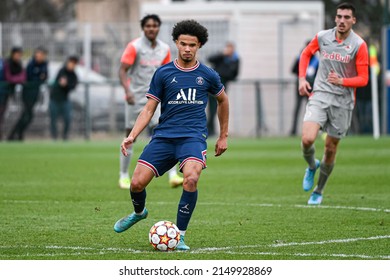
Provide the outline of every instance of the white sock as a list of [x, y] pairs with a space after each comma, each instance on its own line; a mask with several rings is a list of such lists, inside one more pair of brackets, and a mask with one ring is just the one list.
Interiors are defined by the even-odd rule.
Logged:
[[129, 172], [120, 172], [120, 179], [123, 179], [131, 177], [129, 176]]
[[129, 178], [129, 172], [128, 172], [131, 160], [133, 153], [133, 148], [131, 147], [128, 149], [127, 150], [128, 155], [126, 158], [120, 151], [120, 178]]
[[171, 178], [177, 175], [176, 165], [170, 169], [168, 173], [169, 178]]
[[181, 236], [185, 236], [186, 231], [184, 231], [180, 230], [180, 234]]
[[141, 213], [134, 213], [139, 216], [140, 216], [144, 214], [145, 210], [145, 207]]

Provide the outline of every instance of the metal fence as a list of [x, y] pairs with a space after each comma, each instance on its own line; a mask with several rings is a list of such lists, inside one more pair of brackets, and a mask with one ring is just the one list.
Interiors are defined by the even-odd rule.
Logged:
[[[253, 137], [280, 135], [287, 135], [291, 128], [292, 114], [291, 103], [293, 99], [295, 80], [278, 80], [266, 79], [264, 80], [239, 80], [229, 85], [229, 97], [231, 104], [231, 119], [230, 126], [231, 134], [236, 136]], [[71, 95], [73, 116], [71, 128], [71, 137], [90, 139], [95, 134], [114, 134], [123, 133], [125, 125], [124, 120], [125, 101], [122, 89], [117, 80], [108, 80], [104, 82], [81, 82]], [[27, 132], [27, 137], [40, 138], [49, 138], [49, 88], [46, 84], [41, 91], [41, 95], [35, 109], [35, 117]], [[21, 99], [21, 87], [17, 87], [16, 92], [11, 96], [5, 116], [3, 131], [5, 136], [9, 133], [21, 113], [23, 106]], [[282, 85], [285, 89], [283, 94], [279, 94], [274, 97], [270, 98]]]

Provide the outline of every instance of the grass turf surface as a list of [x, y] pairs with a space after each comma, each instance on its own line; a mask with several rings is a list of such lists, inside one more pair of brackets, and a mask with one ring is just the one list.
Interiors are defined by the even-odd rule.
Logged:
[[[231, 139], [229, 149], [222, 157], [215, 159], [212, 152], [214, 141], [209, 142], [208, 168], [203, 172], [199, 185], [198, 203], [186, 235], [186, 241], [192, 248], [191, 252], [182, 253], [178, 252], [164, 253], [154, 251], [148, 243], [148, 230], [158, 220], [176, 220], [177, 205], [182, 190], [168, 188], [166, 175], [152, 182], [148, 188], [147, 205], [149, 212], [148, 218], [122, 234], [115, 233], [112, 228], [117, 219], [132, 211], [128, 191], [117, 188], [119, 141], [103, 142], [75, 142], [65, 143], [31, 142], [20, 144], [0, 143], [0, 259], [390, 259], [390, 137], [375, 141], [370, 138], [349, 137], [341, 142], [336, 166], [328, 183], [322, 207], [306, 207], [308, 193], [303, 192], [301, 185], [305, 165], [300, 152], [299, 138], [273, 139]], [[317, 142], [317, 156], [322, 157], [323, 143], [320, 138]], [[145, 142], [141, 140], [136, 147], [135, 161]]]

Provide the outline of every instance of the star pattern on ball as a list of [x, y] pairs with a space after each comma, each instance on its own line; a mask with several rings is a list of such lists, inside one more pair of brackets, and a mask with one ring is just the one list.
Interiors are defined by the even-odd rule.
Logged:
[[162, 244], [166, 244], [167, 246], [170, 239], [166, 234], [160, 237], [160, 243]]
[[153, 226], [150, 231], [150, 232], [152, 236], [155, 232], [156, 234], [157, 229], [156, 231], [157, 227], [155, 226]]

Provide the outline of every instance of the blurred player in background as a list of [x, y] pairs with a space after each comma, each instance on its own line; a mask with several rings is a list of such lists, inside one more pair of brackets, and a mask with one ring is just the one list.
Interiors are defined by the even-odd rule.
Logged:
[[[157, 68], [171, 61], [171, 53], [168, 45], [157, 38], [160, 29], [161, 21], [157, 15], [153, 14], [144, 17], [141, 21], [141, 27], [143, 31], [143, 36], [131, 41], [127, 46], [122, 56], [119, 74], [121, 84], [125, 92], [127, 104], [125, 112], [126, 137], [129, 135], [133, 128], [136, 119], [147, 102], [146, 94], [153, 75]], [[119, 187], [125, 189], [130, 189], [130, 183], [129, 168], [133, 152], [133, 145], [129, 145], [127, 152], [127, 158], [120, 152], [120, 170]], [[169, 182], [172, 187], [180, 186], [183, 182], [183, 178], [178, 175], [175, 166], [169, 172]], [[159, 114], [155, 114], [148, 125], [151, 130], [158, 124]], [[129, 86], [128, 72], [130, 77], [130, 84]]]
[[[335, 19], [336, 27], [328, 30], [320, 31], [304, 50], [301, 55], [299, 67], [299, 88], [300, 94], [309, 96], [304, 119], [302, 137], [302, 149], [304, 158], [309, 166], [306, 170], [303, 181], [303, 187], [304, 191], [310, 191], [314, 184], [315, 171], [320, 167], [320, 173], [317, 185], [311, 195], [308, 204], [316, 205], [321, 204], [323, 198], [322, 194], [326, 183], [333, 169], [338, 145], [341, 138], [345, 137], [351, 122], [355, 99], [355, 89], [366, 85], [368, 81], [368, 52], [366, 42], [352, 30], [352, 26], [356, 23], [355, 8], [351, 3], [342, 3], [337, 6]], [[311, 89], [310, 83], [306, 80], [306, 72], [310, 59], [319, 50], [320, 58], [319, 68], [314, 84], [313, 93], [309, 93]], [[315, 158], [315, 150], [314, 143], [320, 129], [328, 133], [325, 142], [325, 152], [321, 162]]]
[[48, 75], [48, 64], [46, 60], [47, 55], [47, 51], [42, 47], [38, 47], [34, 52], [33, 56], [29, 62], [26, 69], [27, 76], [27, 80], [25, 84], [24, 84], [22, 97], [23, 105], [23, 110], [21, 115], [18, 121], [15, 125], [10, 134], [7, 140], [15, 140], [20, 141], [24, 139], [24, 134], [26, 129], [27, 129], [33, 118], [34, 110], [34, 106], [38, 100], [40, 92], [41, 86], [47, 79]]
[[214, 70], [200, 63], [196, 58], [197, 51], [207, 42], [208, 36], [207, 29], [194, 20], [186, 20], [176, 24], [173, 29], [172, 36], [178, 50], [178, 59], [158, 69], [154, 75], [147, 95], [148, 99], [147, 103], [141, 112], [129, 136], [123, 141], [121, 146], [123, 154], [127, 156], [127, 150], [134, 142], [137, 137], [145, 128], [152, 118], [159, 104], [161, 103], [161, 113], [160, 122], [154, 130], [152, 139], [146, 147], [140, 157], [132, 178], [130, 191], [134, 209], [133, 213], [117, 221], [113, 228], [117, 232], [123, 232], [141, 220], [147, 218], [148, 212], [145, 207], [146, 193], [145, 188], [154, 177], [158, 177], [180, 162], [180, 169], [184, 174], [183, 191], [178, 207], [177, 222], [181, 237], [177, 250], [187, 250], [191, 249], [184, 243], [185, 233], [197, 201], [197, 185], [202, 169], [206, 168], [207, 134], [207, 122], [205, 110], [208, 102], [208, 95], [212, 94], [218, 101], [218, 115], [220, 127], [220, 134], [215, 146], [215, 156], [220, 156], [227, 148], [229, 103], [219, 76]]

